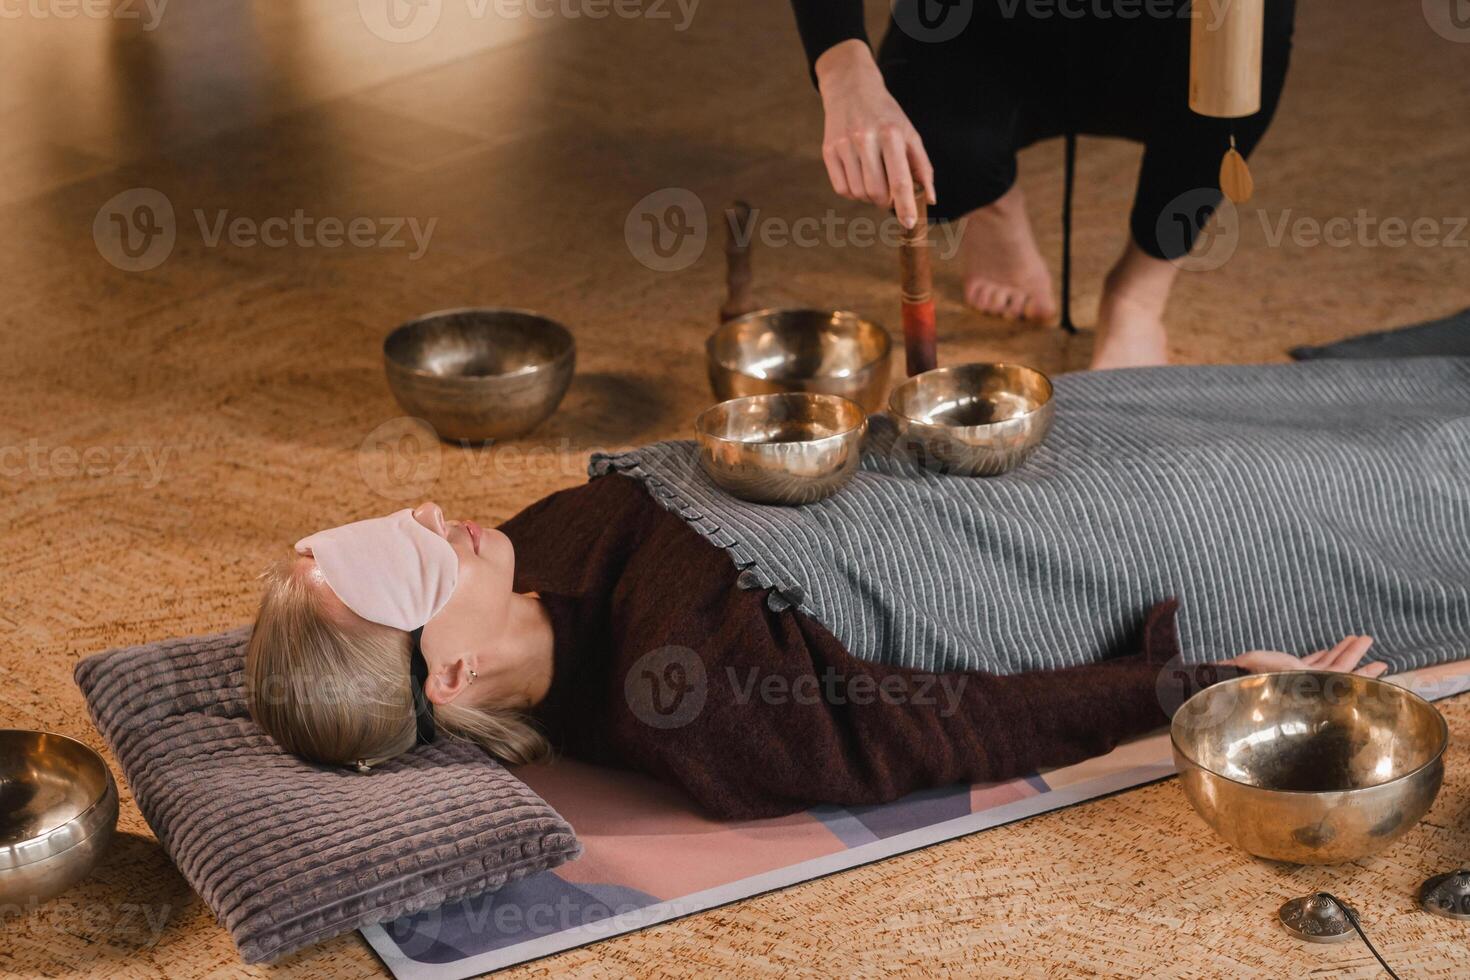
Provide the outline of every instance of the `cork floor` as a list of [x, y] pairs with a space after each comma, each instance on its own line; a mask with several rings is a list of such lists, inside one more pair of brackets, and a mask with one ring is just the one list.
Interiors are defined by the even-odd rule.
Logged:
[[[720, 300], [720, 248], [653, 253], [641, 215], [692, 196], [712, 211], [739, 194], [763, 210], [757, 289], [770, 304], [836, 304], [897, 325], [896, 257], [865, 226], [882, 215], [831, 196], [819, 162], [820, 112], [781, 0], [622, 6], [642, 16], [532, 17], [529, 7], [431, 2], [432, 31], [347, 0], [222, 0], [174, 5], [70, 5], [37, 0], [0, 22], [0, 517], [1, 725], [53, 729], [101, 747], [70, 677], [77, 658], [108, 647], [225, 628], [252, 616], [256, 573], [301, 532], [431, 495], [451, 512], [497, 522], [550, 490], [579, 482], [586, 453], [684, 434], [708, 399], [699, 347]], [[1213, 838], [1166, 782], [534, 963], [510, 975], [937, 973], [1054, 976], [1376, 975], [1363, 946], [1302, 947], [1275, 928], [1271, 913], [1283, 899], [1327, 885], [1357, 905], [1392, 964], [1411, 977], [1462, 975], [1470, 930], [1410, 911], [1416, 882], [1470, 854], [1470, 699], [1444, 705], [1454, 733], [1446, 789], [1424, 823], [1384, 856], [1327, 872], [1250, 861]], [[1259, 196], [1240, 211], [1235, 253], [1216, 270], [1184, 275], [1169, 314], [1180, 362], [1279, 361], [1286, 347], [1434, 317], [1469, 306], [1470, 37], [1430, 3], [1302, 0], [1294, 68], [1276, 126], [1253, 161]], [[0, 920], [0, 972], [31, 977], [377, 976], [382, 968], [355, 934], [266, 968], [244, 968], [222, 930], [168, 862], [125, 789], [117, 842], [93, 878], [49, 905]], [[535, 308], [565, 321], [579, 338], [579, 375], [560, 411], [531, 438], [483, 452], [414, 441], [384, 385], [377, 346], [394, 323], [429, 310], [477, 303]], [[1078, 319], [1090, 323], [1100, 276], [1122, 245], [1138, 150], [1120, 143], [1083, 140], [1078, 201]], [[941, 359], [1019, 358], [1056, 372], [1086, 363], [1087, 339], [986, 321], [958, 306], [954, 264], [939, 265]], [[1057, 255], [1060, 151], [1043, 145], [1021, 160], [1044, 251]], [[1391, 217], [1421, 229], [1409, 242], [1382, 226]]]

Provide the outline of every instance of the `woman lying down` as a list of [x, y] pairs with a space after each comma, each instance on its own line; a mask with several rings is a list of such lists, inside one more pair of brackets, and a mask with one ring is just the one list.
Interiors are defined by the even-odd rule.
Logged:
[[[446, 517], [433, 503], [309, 535], [272, 571], [247, 652], [247, 685], [254, 719], [288, 751], [325, 764], [370, 766], [446, 734], [472, 739], [503, 761], [522, 764], [555, 749], [587, 762], [635, 769], [682, 787], [707, 810], [724, 819], [775, 816], [819, 804], [875, 804], [932, 786], [1007, 779], [1082, 760], [1167, 723], [1160, 677], [1179, 654], [1173, 601], [1157, 602], [1129, 649], [1110, 659], [1053, 669], [924, 671], [857, 658], [817, 619], [796, 607], [775, 610], [764, 591], [737, 587], [736, 564], [681, 515], [660, 505], [642, 479], [614, 472], [540, 500], [496, 529]], [[1341, 472], [1291, 489], [1291, 513], [1312, 525], [1301, 541], [1280, 543], [1304, 569], [1298, 581], [1258, 582], [1238, 553], [1208, 548], [1170, 567], [1185, 616], [1224, 590], [1325, 615], [1340, 590], [1334, 569], [1392, 570], [1336, 604], [1392, 645], [1417, 628], [1413, 615], [1449, 620], [1470, 649], [1465, 582], [1443, 579], [1444, 562], [1465, 562], [1465, 500], [1432, 507], [1406, 506], [1408, 477], [1380, 495], [1354, 483], [1346, 459]], [[1363, 662], [1373, 640], [1354, 635], [1305, 657], [1239, 646], [1217, 650], [1199, 683], [1248, 672], [1315, 668], [1379, 676], [1389, 664]], [[1174, 487], [1154, 498], [1152, 526], [1126, 520], [1102, 534], [1156, 551], [1172, 516], [1196, 528], [1198, 503]], [[1309, 456], [1323, 429], [1298, 412], [1279, 438]], [[845, 527], [843, 506], [823, 511], [836, 538], [872, 530]], [[935, 508], [934, 484], [907, 479], [915, 500]], [[1382, 449], [1355, 430], [1348, 441], [1369, 460]], [[1372, 530], [1361, 554], [1341, 543], [1358, 526]], [[1121, 551], [1109, 574], [1122, 580], [1140, 577]], [[1209, 427], [1188, 426], [1193, 450], [1202, 451]], [[1377, 609], [1408, 608], [1407, 627]], [[1265, 490], [1245, 489], [1240, 498], [1257, 507]], [[1047, 461], [1039, 456], [1029, 467], [1044, 480]], [[1052, 439], [1065, 451], [1071, 435], [1059, 430]], [[1273, 470], [1266, 478], [1279, 494], [1283, 477]], [[1343, 632], [1352, 620], [1328, 617]]]

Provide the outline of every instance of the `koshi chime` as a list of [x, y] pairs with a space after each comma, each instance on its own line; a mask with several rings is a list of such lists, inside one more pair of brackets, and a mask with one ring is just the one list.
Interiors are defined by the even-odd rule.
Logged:
[[[1210, 3], [1197, 0], [1193, 10], [1189, 91], [1189, 108], [1203, 116], [1231, 119], [1254, 115], [1261, 110], [1261, 91], [1265, 0], [1227, 0]], [[1235, 147], [1235, 137], [1233, 131], [1220, 169], [1220, 189], [1232, 202], [1247, 202], [1253, 194], [1253, 181], [1245, 160]]]

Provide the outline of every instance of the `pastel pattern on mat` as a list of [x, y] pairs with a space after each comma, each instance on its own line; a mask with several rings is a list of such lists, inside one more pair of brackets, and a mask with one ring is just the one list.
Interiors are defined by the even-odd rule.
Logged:
[[[939, 788], [876, 807], [819, 807], [790, 817], [723, 824], [699, 815], [679, 793], [642, 776], [561, 760], [553, 766], [522, 767], [516, 774], [572, 823], [584, 847], [583, 857], [476, 898], [451, 902], [438, 910], [362, 930], [398, 980], [458, 980], [630, 932], [637, 929], [1158, 780], [1175, 774], [1166, 732], [1123, 744], [1105, 756], [1005, 783]], [[1470, 660], [1432, 673], [1398, 675], [1394, 680], [1434, 701], [1470, 689]]]

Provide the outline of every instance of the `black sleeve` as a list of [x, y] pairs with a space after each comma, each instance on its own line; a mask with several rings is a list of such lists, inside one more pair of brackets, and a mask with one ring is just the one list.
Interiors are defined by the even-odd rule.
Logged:
[[809, 67], [814, 71], [815, 62], [822, 53], [842, 41], [856, 39], [867, 42], [862, 0], [791, 0], [798, 29], [807, 56]]

